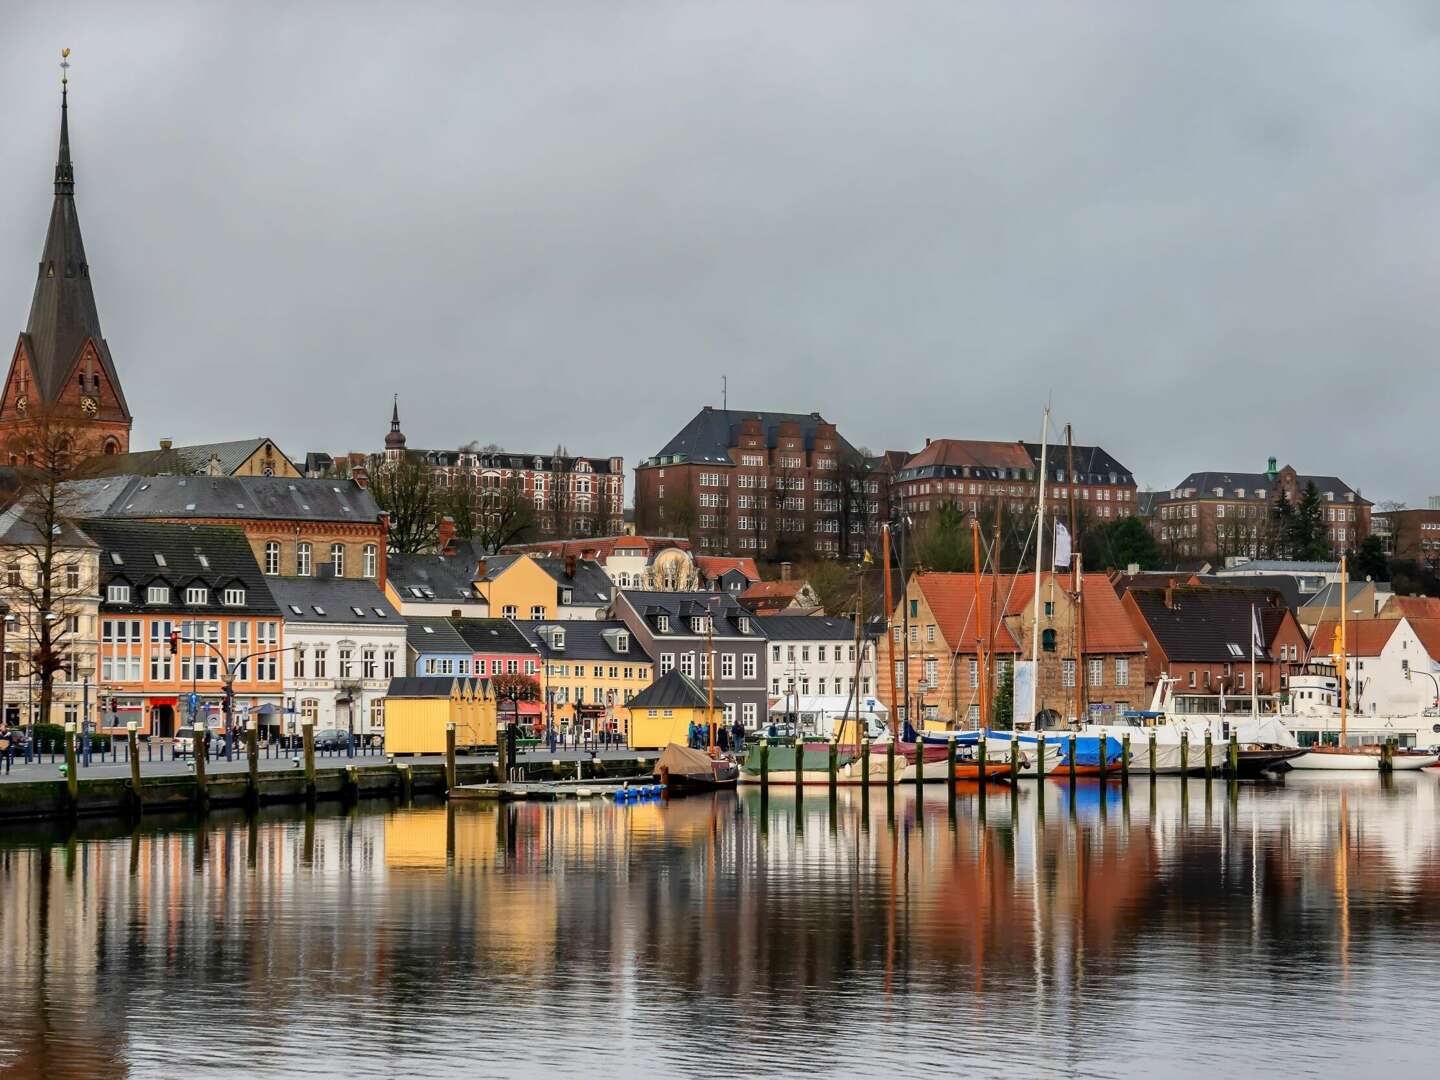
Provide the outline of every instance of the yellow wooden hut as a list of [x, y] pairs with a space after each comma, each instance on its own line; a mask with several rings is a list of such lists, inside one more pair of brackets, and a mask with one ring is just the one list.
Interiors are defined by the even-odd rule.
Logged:
[[[676, 669], [672, 669], [632, 699], [626, 706], [629, 712], [629, 746], [639, 749], [660, 749], [671, 743], [686, 745], [691, 723], [708, 724], [712, 712], [707, 709], [707, 693], [696, 682]], [[713, 711], [714, 722], [723, 723], [723, 710], [717, 705]]]
[[497, 705], [489, 680], [457, 677], [398, 677], [391, 680], [385, 700], [385, 749], [389, 754], [437, 754], [446, 751], [446, 724], [456, 724], [456, 748], [467, 749], [496, 745]]

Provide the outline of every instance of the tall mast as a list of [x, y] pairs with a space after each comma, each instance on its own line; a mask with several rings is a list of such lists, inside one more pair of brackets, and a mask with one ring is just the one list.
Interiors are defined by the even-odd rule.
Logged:
[[988, 669], [987, 662], [986, 635], [989, 620], [981, 615], [988, 615], [982, 602], [981, 544], [978, 520], [972, 516], [971, 525], [975, 596], [976, 657], [979, 713], [977, 728], [982, 729], [988, 725], [986, 673]]
[[1342, 554], [1340, 561], [1340, 664], [1339, 679], [1340, 701], [1340, 746], [1342, 750], [1346, 746], [1347, 734], [1347, 708], [1348, 698], [1347, 675], [1347, 624], [1346, 611], [1348, 604], [1348, 589], [1346, 557]]
[[714, 719], [714, 698], [715, 658], [713, 644], [714, 613], [713, 608], [707, 620], [707, 722], [709, 742], [708, 751], [714, 756], [716, 745], [716, 727]]
[[1251, 659], [1252, 663], [1251, 680], [1251, 720], [1258, 718], [1258, 689], [1256, 685], [1257, 660], [1260, 643], [1260, 626], [1253, 603], [1251, 607], [1252, 624]]
[[1043, 556], [1045, 532], [1045, 491], [1050, 410], [1047, 404], [1042, 423], [1041, 454], [1037, 492], [1037, 541], [1034, 577], [1034, 598], [1031, 659], [1035, 666], [1036, 683], [1038, 688], [1038, 659], [1040, 640], [1040, 630], [1042, 571], [1044, 566]]
[[896, 693], [894, 639], [891, 621], [893, 617], [893, 603], [890, 564], [891, 552], [889, 523], [882, 525], [882, 567], [886, 617], [885, 624], [885, 632], [888, 640], [887, 651], [890, 667], [888, 674], [891, 687], [889, 706], [889, 722], [892, 738], [898, 738], [898, 726], [896, 706]]
[[1072, 550], [1072, 629], [1076, 669], [1075, 676], [1075, 708], [1076, 724], [1082, 724], [1086, 721], [1083, 706], [1085, 699], [1085, 668], [1083, 654], [1082, 570], [1079, 546], [1074, 465], [1072, 424], [1067, 423], [1065, 428], [1067, 449], [1066, 488], [1068, 499], [1068, 525]]
[[[864, 621], [864, 561], [857, 576], [858, 578], [855, 638], [856, 659], [852, 681], [856, 718], [856, 747], [861, 744], [861, 711], [860, 707], [861, 679], [864, 645], [862, 630]], [[844, 734], [845, 722], [842, 716], [841, 734]], [[870, 558], [867, 549], [866, 562]], [[849, 698], [847, 698], [847, 714], [849, 706]]]

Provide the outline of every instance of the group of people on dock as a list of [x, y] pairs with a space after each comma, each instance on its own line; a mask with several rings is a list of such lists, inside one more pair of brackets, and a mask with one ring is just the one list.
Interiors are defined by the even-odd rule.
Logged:
[[[738, 719], [731, 726], [719, 721], [715, 726], [715, 745], [723, 752], [738, 751], [743, 748], [745, 739], [745, 727]], [[710, 746], [710, 725], [693, 721], [688, 728], [688, 744], [691, 748], [705, 750]]]

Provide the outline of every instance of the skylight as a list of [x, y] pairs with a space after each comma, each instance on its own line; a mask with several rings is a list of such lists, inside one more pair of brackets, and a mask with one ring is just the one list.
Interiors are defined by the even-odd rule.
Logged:
[[202, 568], [209, 569], [210, 565], [208, 558], [204, 553], [197, 552], [196, 555], [198, 561]]
[[156, 566], [164, 567], [168, 566], [165, 556], [161, 553], [157, 552], [153, 555]]
[[122, 555], [118, 552], [112, 551], [110, 553], [110, 557], [114, 565], [124, 565], [124, 560]]
[[377, 616], [381, 618], [387, 618], [387, 612], [383, 609], [376, 607], [372, 609]]
[[187, 503], [184, 508], [188, 511], [193, 511], [197, 508], [195, 503]]
[[300, 616], [304, 614], [303, 610], [300, 606], [293, 604], [289, 605], [291, 610], [295, 615]]
[[434, 632], [433, 628], [429, 626], [426, 626], [423, 628], [425, 633], [429, 634], [433, 634]]
[[365, 613], [361, 607], [357, 606], [352, 606], [352, 610], [355, 615], [362, 617], [364, 617]]
[[319, 605], [312, 605], [315, 613], [319, 615], [324, 616], [326, 613], [323, 607]]

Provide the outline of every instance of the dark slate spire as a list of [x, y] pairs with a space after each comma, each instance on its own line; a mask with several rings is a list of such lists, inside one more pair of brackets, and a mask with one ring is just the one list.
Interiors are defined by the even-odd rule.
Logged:
[[398, 413], [398, 393], [395, 397], [392, 412], [391, 428], [385, 439], [385, 446], [387, 450], [403, 450], [406, 445], [406, 439], [400, 429], [400, 423]]
[[94, 341], [105, 377], [128, 418], [129, 412], [101, 329], [74, 198], [74, 175], [68, 131], [68, 73], [62, 81], [62, 103], [59, 148], [55, 170], [54, 199], [31, 308], [23, 340], [34, 372], [38, 394], [45, 403], [58, 398], [87, 339]]

